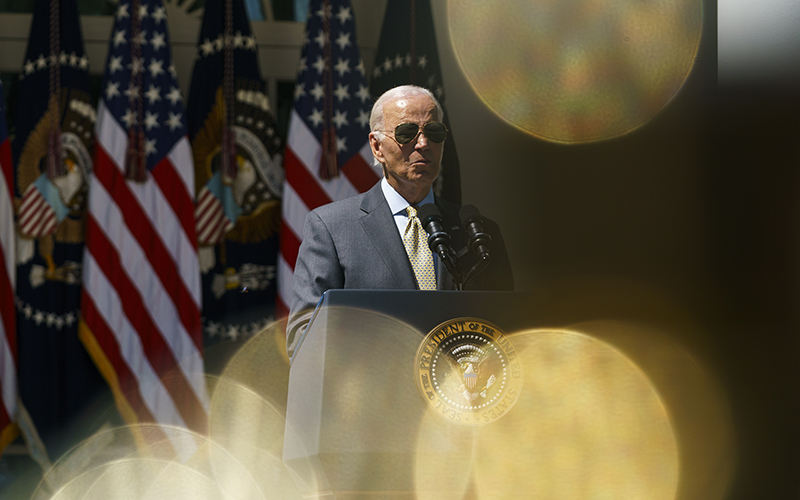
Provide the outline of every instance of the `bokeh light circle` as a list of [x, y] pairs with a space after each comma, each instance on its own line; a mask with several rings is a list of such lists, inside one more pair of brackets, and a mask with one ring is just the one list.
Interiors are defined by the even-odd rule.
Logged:
[[657, 2], [628, 0], [449, 0], [448, 11], [450, 38], [459, 63], [471, 86], [490, 109], [517, 128], [542, 139], [563, 143], [591, 142], [624, 135], [648, 122], [679, 92], [694, 64], [702, 31], [702, 0], [665, 0]]
[[523, 395], [502, 422], [480, 428], [474, 463], [475, 481], [481, 498], [518, 498], [521, 491], [531, 498], [647, 498], [653, 500], [675, 500], [679, 478], [679, 451], [671, 419], [656, 390], [644, 372], [619, 351], [598, 339], [570, 330], [545, 329], [521, 332], [511, 337], [526, 368]]
[[[210, 406], [209, 425], [210, 438], [225, 452], [218, 455], [223, 460], [227, 453], [243, 464], [260, 489], [268, 499], [299, 500], [302, 495], [296, 484], [297, 478], [284, 466], [282, 459], [286, 413], [286, 403], [289, 375], [289, 361], [286, 355], [285, 339], [286, 319], [267, 327], [241, 347], [228, 364], [214, 389]], [[314, 492], [316, 485], [305, 485], [307, 490]]]
[[174, 499], [211, 500], [231, 498], [246, 500], [270, 500], [275, 497], [263, 495], [253, 478], [241, 462], [203, 435], [180, 427], [144, 423], [99, 431], [73, 448], [48, 470], [33, 495], [32, 500], [78, 500], [101, 499], [106, 500], [166, 498]]

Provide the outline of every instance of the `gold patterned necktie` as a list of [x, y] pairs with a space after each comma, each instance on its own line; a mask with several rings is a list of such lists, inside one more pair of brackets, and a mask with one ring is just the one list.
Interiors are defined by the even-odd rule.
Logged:
[[410, 205], [406, 210], [409, 219], [403, 237], [403, 242], [415, 275], [420, 290], [436, 290], [436, 278], [432, 252], [427, 244], [426, 234], [417, 215], [417, 209]]

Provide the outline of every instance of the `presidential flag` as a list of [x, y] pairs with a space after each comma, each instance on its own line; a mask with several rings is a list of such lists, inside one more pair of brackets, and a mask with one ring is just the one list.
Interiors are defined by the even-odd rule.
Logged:
[[[399, 85], [412, 84], [429, 89], [437, 98], [446, 110], [444, 87], [440, 65], [430, 2], [429, 0], [389, 0], [386, 9], [369, 92], [377, 99], [384, 92]], [[456, 204], [461, 204], [460, 169], [452, 130], [446, 113], [443, 121], [450, 131], [444, 150], [440, 173], [434, 185], [435, 193]]]
[[207, 424], [208, 395], [205, 384], [200, 317], [201, 293], [194, 220], [194, 169], [182, 97], [172, 63], [165, 9], [161, 0], [120, 0], [115, 16], [97, 114], [95, 168], [90, 184], [83, 276], [81, 339], [112, 390], [119, 410], [128, 423], [151, 422], [205, 432]]
[[14, 297], [16, 271], [14, 263], [15, 253], [15, 237], [13, 201], [13, 171], [11, 150], [5, 113], [5, 103], [2, 82], [0, 80], [0, 173], [0, 246], [0, 452], [17, 437], [18, 429], [14, 423], [17, 404], [17, 339]]
[[284, 163], [286, 182], [284, 186], [281, 237], [281, 253], [278, 266], [279, 306], [281, 312], [287, 315], [292, 295], [292, 276], [303, 232], [303, 225], [306, 214], [318, 206], [363, 192], [372, 187], [382, 174], [373, 164], [373, 158], [368, 140], [370, 113], [373, 101], [370, 94], [356, 38], [355, 22], [349, 0], [312, 0], [310, 7], [294, 96], [294, 107], [291, 114]]
[[18, 374], [19, 396], [30, 417], [18, 419], [29, 446], [43, 452], [34, 454], [41, 465], [56, 458], [86, 436], [69, 427], [107, 388], [78, 338], [78, 327], [88, 179], [92, 171], [95, 113], [90, 101], [89, 63], [84, 51], [76, 0], [38, 0], [35, 4], [27, 49], [16, 92], [15, 137], [12, 146], [16, 173], [14, 184], [18, 234], [16, 296], [18, 340]]
[[187, 107], [189, 131], [194, 158], [197, 201], [195, 216], [203, 294], [202, 320], [206, 347], [227, 341], [226, 346], [238, 346], [271, 323], [274, 317], [281, 192], [283, 188], [282, 142], [276, 132], [276, 124], [269, 102], [265, 83], [260, 76], [256, 46], [243, 0], [224, 0], [206, 3]]

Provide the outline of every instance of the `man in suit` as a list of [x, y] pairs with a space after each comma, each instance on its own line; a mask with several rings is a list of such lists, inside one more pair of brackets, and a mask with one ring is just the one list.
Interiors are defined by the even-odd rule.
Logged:
[[[293, 298], [287, 331], [287, 345], [291, 352], [321, 295], [329, 289], [424, 289], [453, 290], [453, 280], [445, 267], [426, 245], [420, 245], [412, 252], [404, 242], [414, 230], [413, 214], [406, 209], [434, 202], [442, 214], [443, 227], [450, 235], [453, 249], [459, 253], [459, 266], [468, 271], [478, 259], [471, 252], [459, 251], [467, 246], [468, 234], [461, 226], [458, 206], [434, 196], [432, 186], [438, 175], [447, 131], [442, 122], [443, 108], [429, 91], [420, 87], [407, 85], [390, 89], [377, 100], [371, 112], [369, 141], [376, 162], [382, 166], [384, 178], [366, 193], [319, 207], [308, 214], [304, 224], [304, 237], [298, 253], [293, 280]], [[484, 230], [491, 235], [491, 264], [466, 285], [465, 289], [494, 290], [513, 290], [513, 276], [503, 240], [497, 224], [483, 218]], [[427, 262], [432, 279], [428, 280], [412, 267], [410, 258]]]

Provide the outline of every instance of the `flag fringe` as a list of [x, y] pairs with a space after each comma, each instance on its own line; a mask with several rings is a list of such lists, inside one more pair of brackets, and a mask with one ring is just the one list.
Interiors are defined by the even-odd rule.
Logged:
[[87, 351], [101, 374], [111, 389], [117, 408], [124, 420], [130, 427], [137, 449], [143, 451], [148, 449], [147, 442], [141, 431], [137, 426], [142, 423], [122, 390], [116, 371], [91, 330], [82, 318], [78, 326], [78, 336]]
[[0, 454], [2, 454], [3, 450], [19, 436], [19, 427], [15, 422], [11, 422], [3, 428], [0, 432]]
[[116, 371], [95, 337], [93, 333], [83, 319], [81, 319], [78, 326], [78, 335], [81, 342], [94, 362], [99, 371], [110, 387], [117, 407], [125, 422], [132, 426], [140, 423], [140, 419], [123, 392]]

